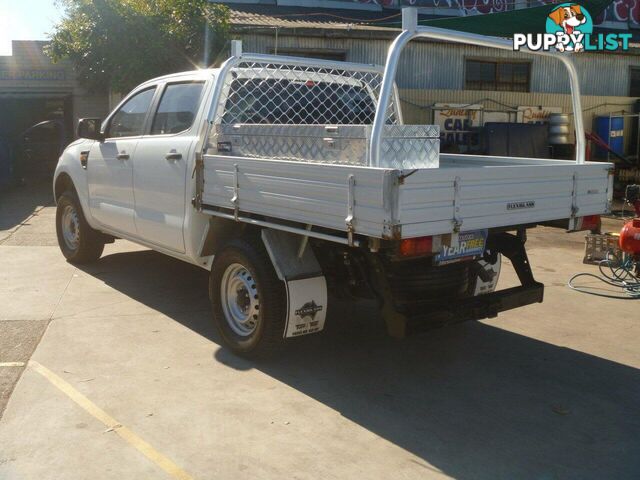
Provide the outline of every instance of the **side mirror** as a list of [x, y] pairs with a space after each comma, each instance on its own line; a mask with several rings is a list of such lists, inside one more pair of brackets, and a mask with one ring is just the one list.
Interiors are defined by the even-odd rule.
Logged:
[[100, 141], [104, 140], [104, 135], [100, 132], [102, 120], [98, 118], [84, 118], [80, 119], [77, 128], [77, 136], [80, 138], [90, 139]]

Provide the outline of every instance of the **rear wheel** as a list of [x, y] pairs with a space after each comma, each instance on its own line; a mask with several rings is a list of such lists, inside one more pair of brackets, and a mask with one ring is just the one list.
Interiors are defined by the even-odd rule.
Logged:
[[209, 290], [214, 322], [223, 339], [228, 346], [237, 353], [249, 357], [263, 357], [272, 354], [282, 346], [286, 319], [286, 293], [284, 284], [277, 276], [261, 240], [258, 237], [250, 240], [242, 239], [233, 240], [217, 253], [211, 271]]
[[104, 247], [104, 241], [101, 234], [89, 226], [83, 214], [82, 209], [76, 196], [72, 191], [65, 191], [58, 199], [57, 203], [56, 218], [56, 230], [58, 243], [63, 254], [68, 261], [72, 263], [86, 263], [97, 260], [102, 254]]

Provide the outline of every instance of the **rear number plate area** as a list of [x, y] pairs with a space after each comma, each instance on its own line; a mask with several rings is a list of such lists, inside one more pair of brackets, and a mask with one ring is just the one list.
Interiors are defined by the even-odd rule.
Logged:
[[484, 229], [475, 231], [463, 232], [456, 234], [442, 236], [442, 242], [438, 252], [434, 258], [435, 263], [440, 265], [462, 261], [480, 257], [484, 254], [488, 230]]

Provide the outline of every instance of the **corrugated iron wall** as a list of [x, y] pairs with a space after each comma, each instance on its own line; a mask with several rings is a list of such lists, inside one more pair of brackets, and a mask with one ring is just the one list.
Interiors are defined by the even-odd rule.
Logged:
[[[417, 41], [409, 44], [402, 57], [397, 77], [400, 88], [453, 89], [464, 89], [464, 70], [465, 58], [509, 58], [526, 59], [532, 61], [531, 78], [531, 91], [543, 93], [568, 93], [569, 89], [566, 73], [560, 63], [550, 58], [507, 51], [451, 44]], [[604, 95], [627, 96], [629, 88], [629, 66], [640, 66], [640, 56], [633, 55], [583, 53], [573, 56], [580, 76], [582, 95]], [[304, 49], [321, 49], [342, 50], [346, 52], [346, 60], [355, 62], [384, 64], [389, 42], [378, 39], [359, 39], [278, 35], [278, 48], [287, 50]], [[275, 47], [275, 35], [245, 33], [241, 35], [245, 51], [260, 53], [272, 53]]]

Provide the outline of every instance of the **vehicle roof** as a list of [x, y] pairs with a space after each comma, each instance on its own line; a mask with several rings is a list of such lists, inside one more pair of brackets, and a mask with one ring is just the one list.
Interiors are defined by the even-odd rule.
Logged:
[[201, 69], [181, 72], [169, 74], [151, 79], [139, 85], [136, 89], [147, 85], [157, 83], [162, 81], [166, 81], [176, 79], [196, 79], [207, 78], [213, 75], [216, 75], [220, 71], [219, 67], [214, 69]]

